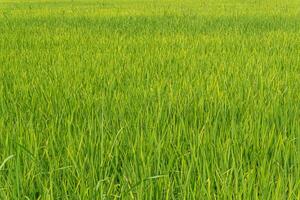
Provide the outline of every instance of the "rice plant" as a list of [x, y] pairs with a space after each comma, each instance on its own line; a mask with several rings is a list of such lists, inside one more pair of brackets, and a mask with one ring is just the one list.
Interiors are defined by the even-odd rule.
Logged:
[[6, 0], [0, 2], [0, 199], [205, 199], [300, 199], [299, 139], [300, 127], [300, 1], [266, 0], [261, 1], [249, 0], [182, 0], [139, 0]]

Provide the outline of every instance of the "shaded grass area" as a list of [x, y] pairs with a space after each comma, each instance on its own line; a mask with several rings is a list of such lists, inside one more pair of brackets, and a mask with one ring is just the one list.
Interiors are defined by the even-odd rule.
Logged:
[[300, 20], [296, 17], [279, 15], [269, 16], [248, 15], [211, 17], [186, 13], [174, 14], [166, 13], [160, 16], [109, 16], [103, 17], [81, 16], [79, 11], [74, 17], [60, 15], [43, 17], [37, 16], [22, 17], [18, 16], [2, 17], [0, 23], [0, 162], [9, 158], [0, 169], [0, 197], [4, 199], [21, 199], [27, 197], [31, 199], [116, 199], [200, 199], [299, 199], [299, 160], [300, 98], [298, 92], [300, 84], [299, 48]]
[[[69, 17], [65, 16], [43, 17], [21, 17], [5, 18], [0, 21], [2, 35], [7, 32], [11, 34], [36, 34], [36, 35], [49, 33], [68, 34], [61, 30], [74, 31], [78, 31], [103, 35], [104, 34], [122, 34], [125, 36], [130, 36], [148, 34], [160, 34], [164, 35], [181, 34], [191, 36], [201, 34], [211, 35], [212, 34], [216, 35], [222, 32], [226, 34], [242, 34], [246, 36], [260, 35], [271, 32], [283, 32], [299, 36], [299, 29], [300, 21], [297, 17], [273, 16], [238, 16], [234, 17], [230, 16], [214, 17], [209, 17], [185, 14], [187, 15], [174, 15], [152, 16], [133, 16], [113, 17], [109, 16], [103, 17]], [[14, 27], [20, 27], [17, 29]]]

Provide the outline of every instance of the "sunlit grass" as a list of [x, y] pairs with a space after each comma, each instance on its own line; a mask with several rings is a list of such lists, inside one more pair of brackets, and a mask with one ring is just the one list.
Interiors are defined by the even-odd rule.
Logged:
[[300, 110], [300, 23], [299, 12], [300, 4], [296, 1], [240, 1], [236, 0], [208, 1], [80, 1], [0, 1], [0, 199], [232, 199], [300, 199], [299, 152]]

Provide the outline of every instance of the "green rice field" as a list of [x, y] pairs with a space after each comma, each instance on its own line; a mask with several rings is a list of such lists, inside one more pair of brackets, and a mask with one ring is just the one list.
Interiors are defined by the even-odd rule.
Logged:
[[300, 0], [0, 0], [0, 200], [57, 200], [137, 199], [220, 200], [226, 199], [243, 200], [300, 200]]

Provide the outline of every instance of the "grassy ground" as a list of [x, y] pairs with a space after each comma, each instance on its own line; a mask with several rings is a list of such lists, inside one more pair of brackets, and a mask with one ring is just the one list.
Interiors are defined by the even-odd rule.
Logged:
[[299, 153], [300, 109], [300, 1], [271, 0], [257, 1], [253, 0], [175, 1], [132, 1], [128, 0], [98, 1], [59, 0], [40, 1], [0, 1], [0, 199], [232, 199], [300, 199]]

